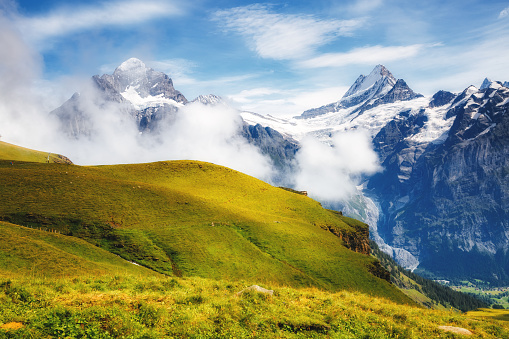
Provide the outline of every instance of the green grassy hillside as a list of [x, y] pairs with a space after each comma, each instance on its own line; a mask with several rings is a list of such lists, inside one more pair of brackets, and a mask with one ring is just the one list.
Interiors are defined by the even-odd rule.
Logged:
[[[300, 287], [312, 286], [333, 291], [347, 289], [389, 298], [401, 302], [409, 302], [408, 298], [387, 282], [372, 275], [375, 259], [370, 257], [366, 225], [322, 208], [319, 203], [307, 197], [274, 187], [251, 177], [226, 168], [206, 163], [189, 161], [162, 162], [146, 164], [88, 167], [56, 164], [18, 163], [12, 165], [7, 161], [0, 161], [0, 219], [16, 224], [59, 231], [63, 234], [79, 237], [106, 250], [162, 273], [175, 276], [196, 276], [217, 279], [237, 280], [242, 279], [260, 283], [270, 283]], [[350, 251], [347, 246], [360, 252]]]
[[37, 151], [4, 142], [0, 141], [0, 159], [15, 161], [31, 162], [48, 163], [46, 162], [55, 163], [72, 163], [69, 159], [61, 155], [45, 152]]
[[135, 265], [111, 253], [96, 247], [85, 241], [77, 238], [28, 228], [0, 221], [0, 277], [48, 277], [52, 278], [61, 277], [73, 277], [87, 275], [101, 276], [107, 274], [129, 274], [141, 276], [158, 275], [149, 269]]

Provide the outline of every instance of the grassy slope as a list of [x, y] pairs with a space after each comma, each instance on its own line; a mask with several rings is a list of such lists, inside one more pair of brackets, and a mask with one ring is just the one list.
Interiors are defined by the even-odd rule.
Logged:
[[3, 222], [0, 222], [0, 276], [11, 277], [19, 276], [46, 277], [70, 277], [86, 275], [96, 276], [116, 273], [143, 276], [158, 274], [143, 267], [134, 265], [115, 255], [98, 248], [83, 240], [72, 237], [28, 228]]
[[114, 166], [86, 167], [52, 164], [19, 163], [12, 165], [7, 161], [0, 161], [0, 218], [15, 223], [57, 229], [63, 233], [76, 235], [124, 257], [166, 274], [207, 277], [217, 279], [245, 279], [254, 282], [296, 286], [312, 286], [332, 290], [351, 289], [407, 303], [409, 299], [392, 286], [369, 273], [368, 266], [375, 260], [366, 255], [354, 252], [342, 246], [342, 241], [321, 227], [334, 227], [346, 233], [354, 233], [357, 225], [351, 220], [324, 209], [312, 199], [274, 187], [248, 176], [226, 168], [205, 163], [184, 161]]
[[[474, 332], [469, 338], [508, 338], [509, 332], [506, 322], [447, 311], [426, 310], [415, 306], [397, 304], [385, 299], [371, 297], [355, 292], [344, 291], [333, 293], [312, 288], [301, 289], [273, 286], [263, 286], [275, 289], [272, 297], [254, 293], [236, 294], [249, 285], [243, 282], [217, 281], [199, 278], [147, 277], [139, 280], [130, 276], [117, 275], [109, 277], [62, 279], [14, 279], [10, 281], [0, 280], [0, 338], [201, 338], [450, 338], [460, 338], [464, 337], [441, 331], [438, 326], [451, 326], [464, 328]], [[7, 331], [10, 327], [20, 329]]]
[[4, 142], [0, 141], [0, 159], [15, 161], [34, 162], [44, 163], [48, 162], [48, 154], [49, 156], [49, 163], [70, 163], [69, 159], [63, 156], [57, 154], [33, 150], [22, 147]]
[[480, 308], [480, 309], [472, 311], [467, 312], [467, 315], [471, 317], [494, 319], [509, 322], [509, 310], [495, 309]]

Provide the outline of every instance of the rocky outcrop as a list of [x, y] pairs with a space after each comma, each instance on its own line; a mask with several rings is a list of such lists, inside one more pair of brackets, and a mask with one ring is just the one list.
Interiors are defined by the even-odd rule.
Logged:
[[370, 254], [371, 250], [369, 243], [369, 226], [366, 224], [357, 221], [353, 223], [348, 223], [352, 228], [353, 230], [341, 229], [333, 225], [323, 224], [315, 225], [333, 234], [342, 240], [345, 247], [356, 252], [368, 255]]
[[439, 91], [433, 95], [432, 99], [430, 102], [429, 107], [432, 108], [443, 106], [449, 104], [455, 99], [457, 95], [447, 91], [439, 90], [441, 91]]

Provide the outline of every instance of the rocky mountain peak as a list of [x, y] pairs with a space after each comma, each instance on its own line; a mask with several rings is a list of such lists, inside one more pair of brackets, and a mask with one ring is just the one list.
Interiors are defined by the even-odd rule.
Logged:
[[480, 89], [482, 90], [483, 89], [487, 88], [491, 85], [492, 81], [490, 79], [486, 77], [481, 85]]
[[172, 100], [178, 103], [184, 104], [188, 101], [179, 91], [175, 90], [173, 83], [170, 77], [164, 73], [156, 71], [146, 66], [144, 62], [136, 58], [130, 58], [117, 67], [112, 75], [106, 74], [100, 77], [102, 82], [106, 82], [126, 99], [134, 104], [139, 108], [146, 105], [148, 100], [155, 105], [161, 104], [155, 98]]
[[397, 80], [385, 66], [377, 64], [368, 76], [360, 75], [354, 83], [339, 101], [334, 103], [317, 108], [305, 111], [298, 119], [306, 119], [315, 117], [332, 112], [337, 112], [343, 109], [353, 108], [350, 114], [358, 113], [361, 114], [366, 110], [371, 109], [382, 104], [393, 103], [397, 101], [406, 101], [421, 97], [422, 95], [414, 92], [402, 79]]
[[483, 90], [491, 87], [492, 88], [497, 89], [502, 86], [507, 87], [507, 81], [505, 84], [501, 84], [503, 83], [499, 81], [492, 81], [491, 79], [487, 78], [486, 77], [481, 85], [480, 90]]
[[220, 103], [224, 103], [223, 99], [220, 97], [213, 94], [208, 94], [210, 95], [200, 95], [191, 102], [195, 103], [193, 102], [198, 102], [205, 105], [209, 105], [214, 106]]
[[382, 83], [386, 83], [392, 85], [396, 84], [396, 80], [394, 77], [386, 67], [382, 65], [377, 65], [371, 72], [368, 76], [360, 75], [355, 82], [343, 96], [342, 101], [350, 97], [359, 95], [363, 92], [368, 90], [374, 87], [379, 87]]
[[142, 85], [148, 81], [148, 73], [153, 70], [147, 68], [145, 64], [141, 60], [134, 58], [130, 58], [117, 67], [113, 73], [114, 86], [119, 92], [123, 92], [130, 86], [132, 87]]
[[443, 106], [450, 103], [458, 96], [450, 92], [442, 90], [441, 90], [439, 91], [433, 95], [432, 99], [430, 102], [429, 107], [432, 108]]

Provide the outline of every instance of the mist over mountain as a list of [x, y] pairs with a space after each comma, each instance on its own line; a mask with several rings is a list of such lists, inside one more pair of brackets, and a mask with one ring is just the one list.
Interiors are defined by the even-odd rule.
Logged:
[[59, 122], [57, 134], [65, 135], [63, 144], [69, 146], [59, 152], [68, 154], [78, 163], [85, 164], [153, 161], [171, 159], [198, 159], [228, 166], [276, 184], [291, 186], [295, 169], [294, 158], [299, 147], [296, 140], [267, 126], [251, 125], [242, 120], [239, 112], [230, 106], [221, 98], [213, 94], [201, 95], [190, 101], [180, 92], [174, 88], [172, 80], [165, 74], [149, 68], [140, 59], [132, 58], [122, 63], [113, 73], [93, 76], [89, 82], [59, 107], [51, 112], [50, 116]]

